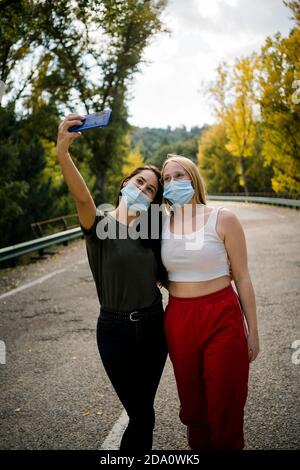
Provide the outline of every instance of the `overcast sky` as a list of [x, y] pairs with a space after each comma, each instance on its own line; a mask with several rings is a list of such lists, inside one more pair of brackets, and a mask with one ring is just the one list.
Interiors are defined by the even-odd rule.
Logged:
[[141, 65], [141, 72], [137, 74], [131, 88], [131, 98], [129, 102], [129, 120], [133, 125], [155, 127], [178, 126], [185, 125], [189, 128], [195, 125], [201, 126], [205, 123], [212, 123], [214, 119], [209, 101], [202, 93], [204, 83], [214, 78], [217, 65], [224, 60], [230, 63], [237, 57], [245, 56], [254, 51], [259, 51], [266, 37], [279, 31], [286, 37], [293, 24], [290, 10], [284, 5], [282, 0], [169, 0], [168, 5], [162, 17], [164, 22], [171, 32], [157, 35], [145, 51], [144, 58], [151, 63]]

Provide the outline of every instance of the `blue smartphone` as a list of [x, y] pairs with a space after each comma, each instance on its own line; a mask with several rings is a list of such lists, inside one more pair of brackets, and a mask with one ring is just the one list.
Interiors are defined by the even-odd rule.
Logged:
[[71, 132], [85, 131], [92, 128], [107, 126], [108, 125], [111, 114], [111, 110], [107, 108], [107, 109], [103, 110], [103, 111], [90, 114], [84, 116], [83, 122], [81, 125], [71, 126], [67, 131]]

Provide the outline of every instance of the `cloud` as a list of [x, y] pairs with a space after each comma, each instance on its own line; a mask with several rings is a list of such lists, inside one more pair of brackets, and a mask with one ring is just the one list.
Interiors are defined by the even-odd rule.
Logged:
[[175, 126], [184, 124], [189, 126], [212, 122], [214, 118], [208, 102], [199, 92], [202, 83], [213, 78], [218, 64], [224, 60], [231, 62], [237, 57], [244, 56], [260, 49], [266, 37], [280, 31], [283, 35], [287, 35], [292, 26], [289, 9], [279, 0], [170, 0], [163, 16], [164, 23], [171, 29], [171, 35], [161, 34], [154, 38], [145, 52], [145, 58], [148, 63], [141, 66], [141, 72], [136, 76], [132, 89], [132, 99], [129, 103], [130, 121], [134, 124], [140, 126], [164, 127], [168, 125]]
[[284, 5], [282, 0], [169, 0], [167, 11], [167, 16], [175, 20], [182, 32], [184, 27], [193, 28], [197, 28], [203, 32], [228, 33], [238, 32], [242, 30], [249, 33], [261, 33], [265, 35], [274, 34], [274, 25], [277, 25], [279, 31], [288, 32], [288, 10]]

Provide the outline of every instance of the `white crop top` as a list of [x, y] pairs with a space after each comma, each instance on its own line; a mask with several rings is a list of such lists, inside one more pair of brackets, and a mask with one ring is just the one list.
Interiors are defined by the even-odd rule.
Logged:
[[212, 210], [205, 225], [198, 231], [187, 234], [183, 234], [171, 233], [169, 228], [170, 222], [170, 217], [165, 218], [163, 227], [161, 253], [162, 261], [168, 272], [169, 281], [180, 281], [187, 282], [211, 280], [225, 275], [229, 275], [229, 262], [224, 243], [220, 238], [216, 231], [217, 218], [220, 207], [215, 207]]

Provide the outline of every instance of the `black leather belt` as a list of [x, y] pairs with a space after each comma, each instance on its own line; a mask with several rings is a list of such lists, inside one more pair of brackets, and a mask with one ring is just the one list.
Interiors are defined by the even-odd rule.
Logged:
[[148, 319], [159, 314], [163, 315], [164, 311], [162, 304], [157, 305], [146, 309], [139, 309], [132, 311], [123, 312], [119, 311], [110, 311], [106, 309], [100, 308], [100, 314], [103, 318], [121, 320], [135, 321], [139, 321], [143, 319]]

